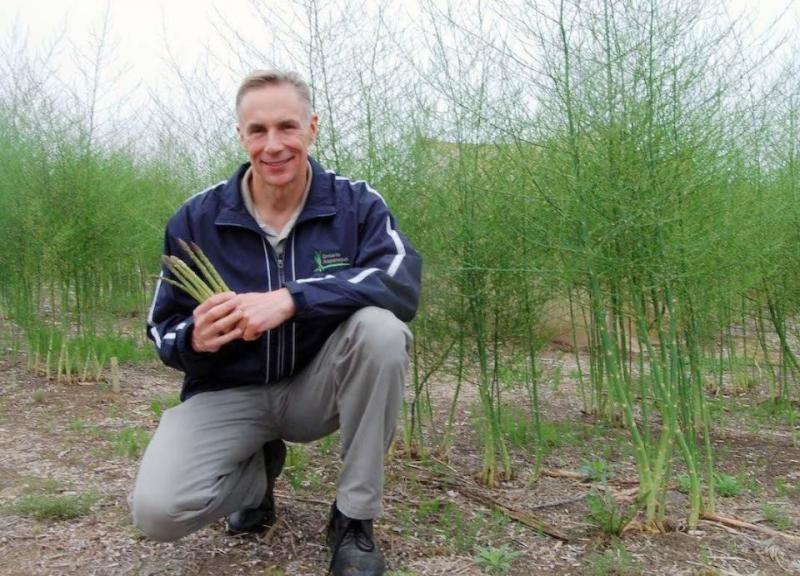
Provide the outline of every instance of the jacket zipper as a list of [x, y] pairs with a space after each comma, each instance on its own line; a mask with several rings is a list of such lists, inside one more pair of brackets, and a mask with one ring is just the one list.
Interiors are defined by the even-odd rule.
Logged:
[[[266, 267], [267, 271], [267, 291], [272, 290], [272, 285], [270, 269], [271, 265], [270, 260], [270, 255], [271, 247], [269, 247], [267, 241], [262, 237], [262, 245], [264, 249]], [[265, 384], [269, 382], [270, 378], [271, 366], [270, 358], [271, 354], [271, 330], [267, 330], [266, 347], [266, 369]]]
[[[278, 378], [282, 377], [284, 372], [285, 338], [285, 323], [280, 325], [278, 345]], [[281, 289], [285, 286], [284, 269], [284, 256], [283, 254], [279, 256], [276, 254], [279, 282], [279, 289]]]

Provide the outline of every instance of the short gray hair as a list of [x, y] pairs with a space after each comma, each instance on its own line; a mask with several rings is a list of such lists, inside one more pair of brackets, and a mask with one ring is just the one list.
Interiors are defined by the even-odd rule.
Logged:
[[267, 70], [256, 70], [247, 75], [241, 83], [238, 89], [236, 97], [236, 110], [238, 114], [242, 99], [248, 91], [265, 86], [272, 86], [284, 84], [289, 84], [294, 87], [307, 109], [307, 115], [310, 119], [312, 112], [312, 108], [311, 91], [309, 86], [299, 74], [293, 71]]

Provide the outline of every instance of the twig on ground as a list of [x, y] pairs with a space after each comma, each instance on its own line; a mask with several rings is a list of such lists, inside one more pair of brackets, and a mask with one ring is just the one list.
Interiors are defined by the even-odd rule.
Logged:
[[298, 501], [307, 503], [323, 505], [330, 508], [331, 502], [313, 498], [303, 497], [292, 495], [286, 492], [275, 490], [275, 495], [285, 501]]
[[[545, 468], [541, 471], [541, 475], [558, 478], [565, 478], [577, 480], [583, 483], [588, 482], [586, 475], [580, 472], [561, 469]], [[622, 478], [620, 479], [609, 479], [608, 484], [627, 485], [640, 484], [639, 480]]]
[[269, 542], [276, 531], [277, 527], [281, 524], [285, 522], [284, 516], [280, 516], [266, 532], [261, 539], [265, 542]]
[[556, 507], [563, 506], [579, 502], [585, 499], [586, 495], [585, 493], [565, 499], [544, 503], [530, 507], [531, 510], [537, 510]]
[[433, 477], [427, 470], [411, 463], [406, 463], [407, 466], [424, 474], [416, 480], [445, 487], [458, 489], [460, 493], [466, 496], [502, 513], [508, 517], [520, 523], [564, 542], [568, 542], [570, 537], [527, 512], [516, 509], [499, 501], [485, 493], [477, 487], [470, 486], [463, 480], [455, 478], [441, 477]]
[[779, 531], [768, 527], [750, 523], [730, 517], [726, 517], [715, 514], [705, 513], [701, 513], [701, 518], [706, 521], [716, 523], [735, 528], [747, 529], [769, 535], [770, 536], [783, 538], [795, 543], [800, 543], [800, 536]]

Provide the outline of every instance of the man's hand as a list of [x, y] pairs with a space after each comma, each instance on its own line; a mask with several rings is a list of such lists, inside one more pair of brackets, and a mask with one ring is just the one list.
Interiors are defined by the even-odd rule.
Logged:
[[238, 326], [242, 318], [242, 312], [237, 309], [237, 295], [233, 292], [226, 292], [213, 296], [195, 308], [193, 312], [194, 324], [191, 340], [192, 349], [196, 352], [216, 352], [225, 344], [242, 336], [242, 328]]
[[237, 309], [241, 314], [238, 327], [241, 331], [243, 340], [255, 340], [264, 332], [279, 326], [293, 316], [295, 312], [294, 300], [286, 287], [279, 290], [262, 293], [254, 292], [236, 295]]

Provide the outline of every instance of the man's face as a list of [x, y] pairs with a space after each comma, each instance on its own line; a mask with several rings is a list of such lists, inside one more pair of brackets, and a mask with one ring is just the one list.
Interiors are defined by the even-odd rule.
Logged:
[[254, 188], [272, 188], [293, 185], [304, 186], [306, 176], [308, 149], [315, 139], [318, 119], [316, 115], [311, 115], [295, 88], [290, 83], [276, 84], [248, 90], [240, 101], [237, 130], [241, 144], [249, 156], [253, 170]]

